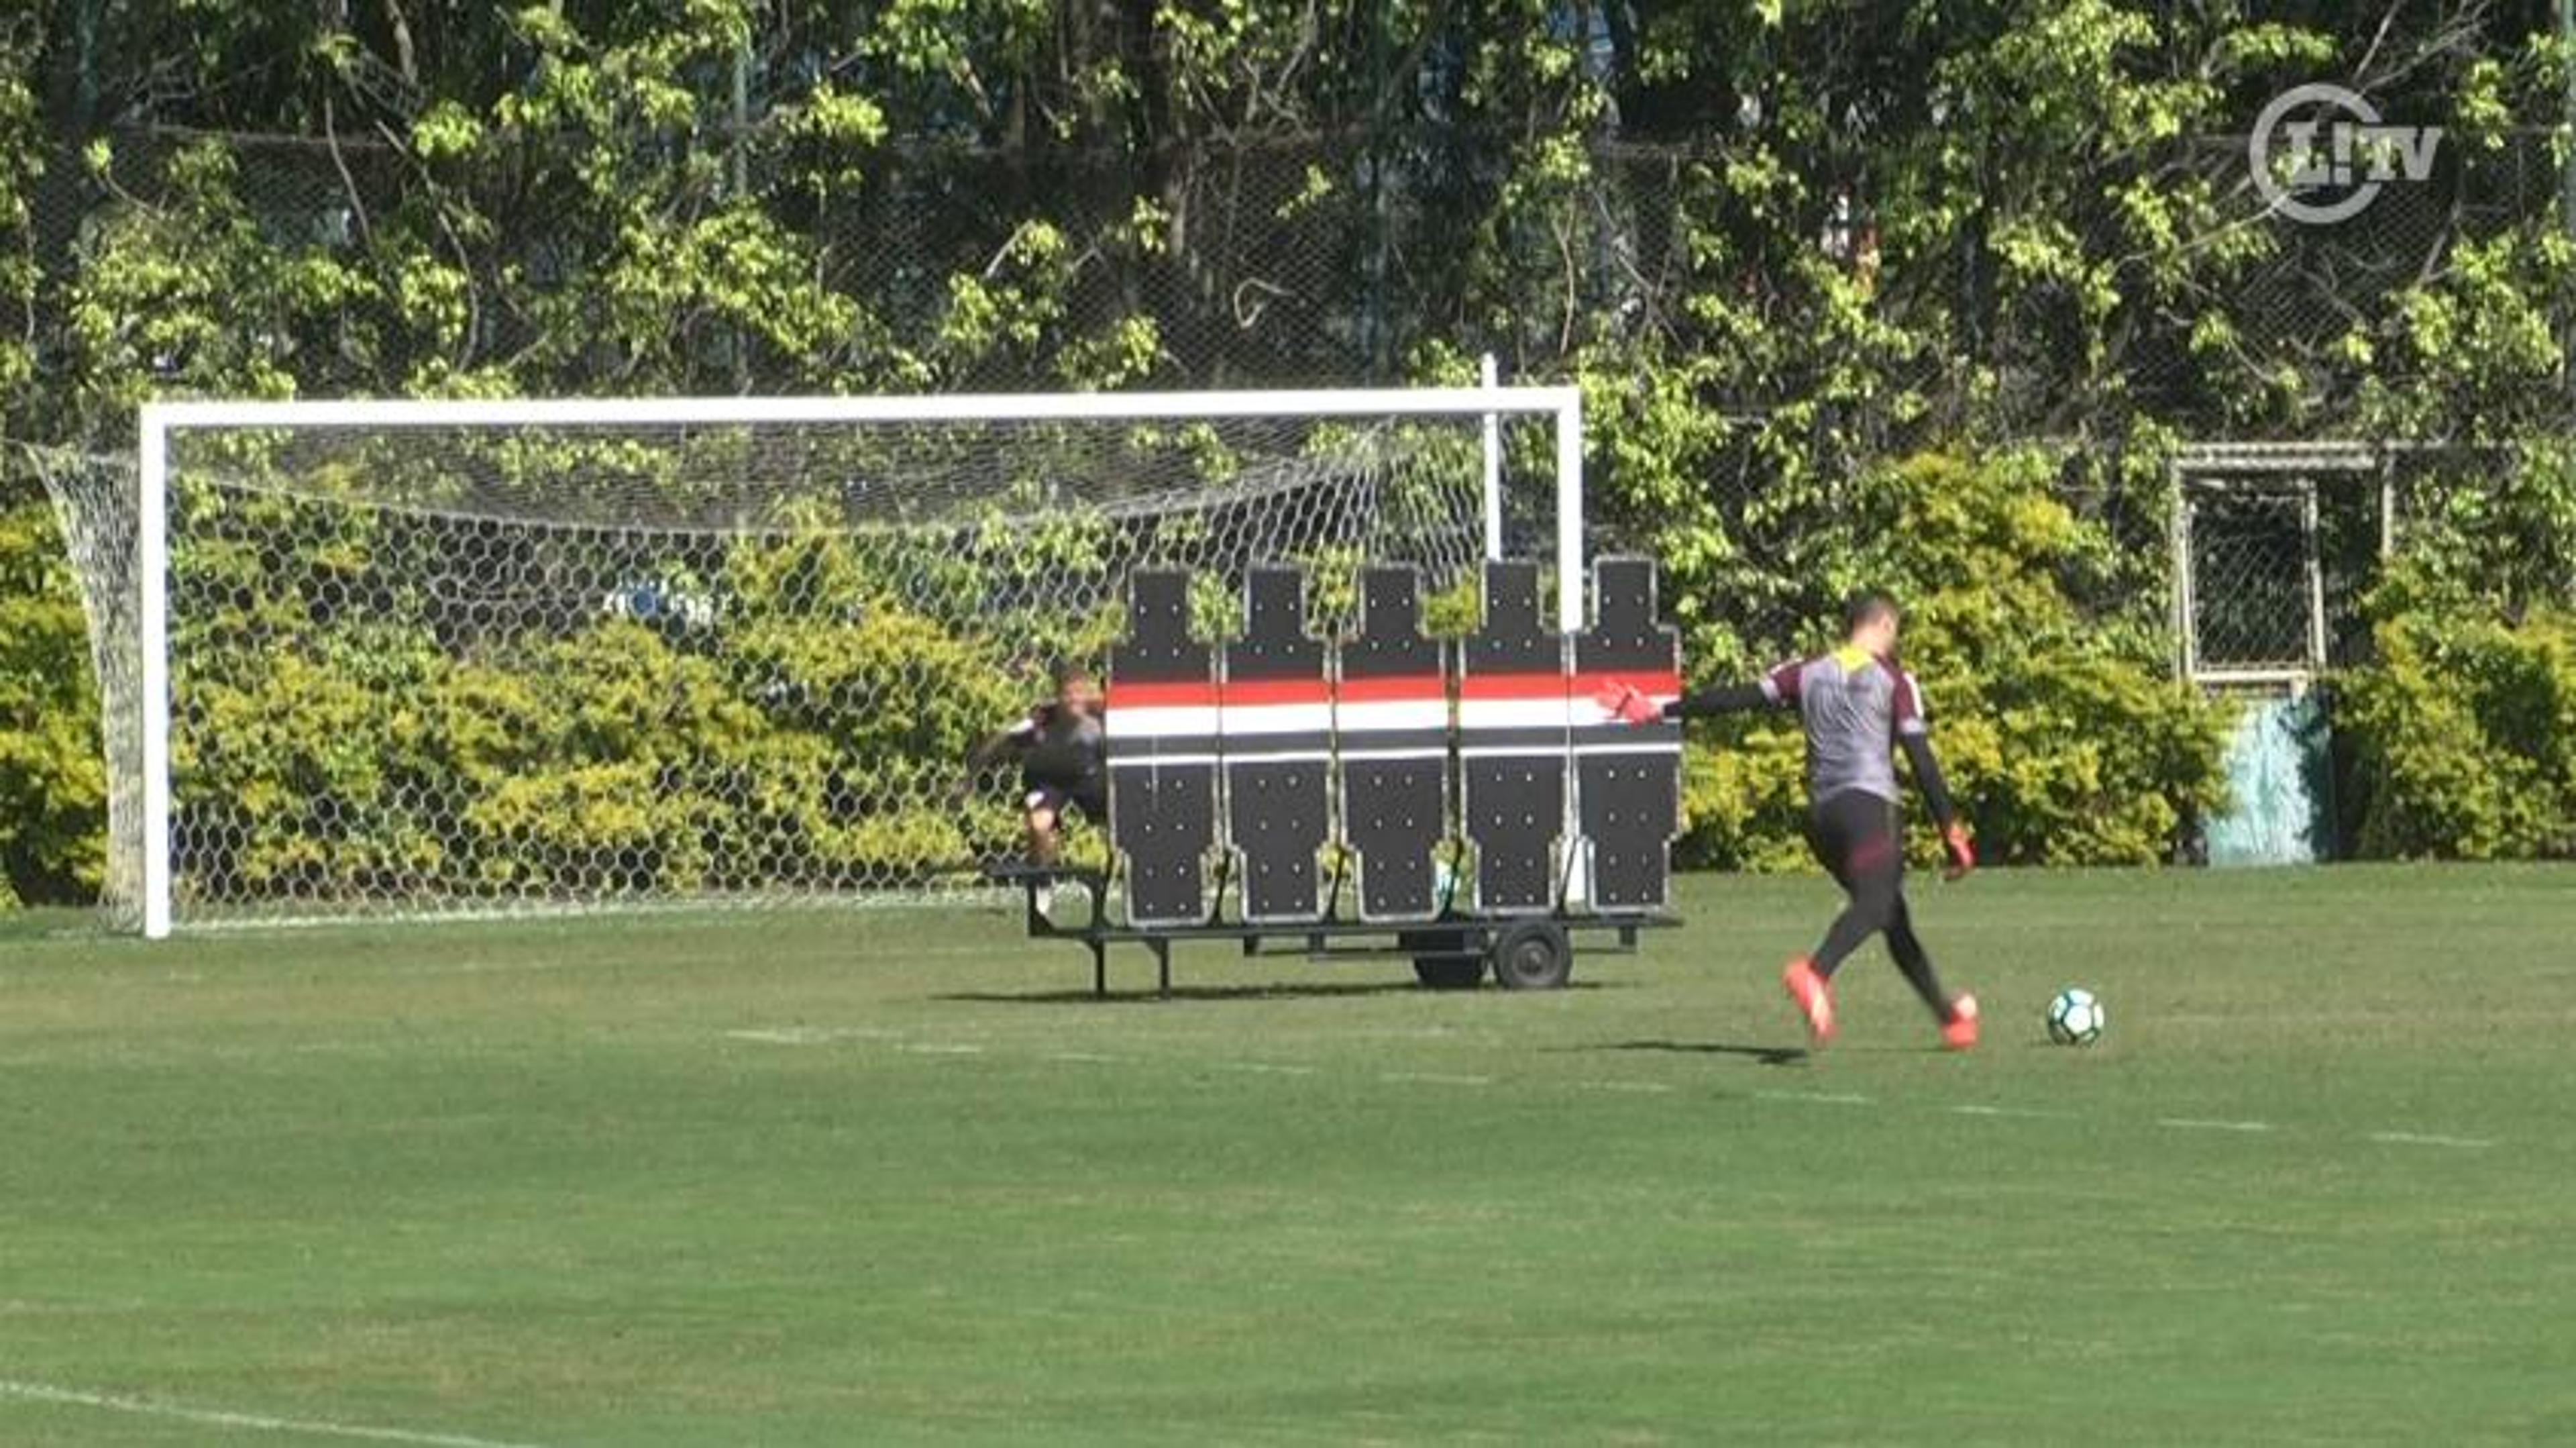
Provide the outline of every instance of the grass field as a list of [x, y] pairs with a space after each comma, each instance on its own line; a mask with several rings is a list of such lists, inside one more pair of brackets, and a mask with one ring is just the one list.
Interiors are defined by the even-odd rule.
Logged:
[[[1632, 959], [1586, 960], [1566, 993], [1431, 995], [1398, 983], [1404, 969], [1181, 954], [1181, 999], [1090, 1001], [1080, 952], [1019, 942], [1011, 914], [923, 911], [238, 933], [159, 946], [59, 933], [60, 919], [0, 924], [0, 1443], [373, 1441], [538, 1444], [913, 1441], [2576, 1441], [2575, 875], [2564, 869], [2347, 869], [2298, 873], [1997, 875], [1923, 894], [1917, 913], [1944, 969], [1988, 1004], [1987, 1048], [1948, 1057], [1876, 946], [1843, 977], [1844, 1040], [1810, 1061], [1773, 979], [1832, 903], [1819, 881], [1688, 880], [1691, 925]], [[2089, 1052], [2045, 1045], [2041, 1004], [2068, 981], [2105, 995], [2112, 1032]], [[1114, 985], [1150, 984], [1142, 952], [1119, 958]]]

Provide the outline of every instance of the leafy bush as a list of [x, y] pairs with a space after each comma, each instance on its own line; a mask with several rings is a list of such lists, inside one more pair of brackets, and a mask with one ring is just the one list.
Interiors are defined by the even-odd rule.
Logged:
[[41, 498], [0, 491], [0, 909], [12, 900], [49, 901], [83, 898], [97, 891], [103, 870], [106, 781], [97, 730], [97, 708], [84, 616], [51, 512]]
[[2376, 659], [2338, 680], [2338, 726], [2356, 761], [2349, 777], [2358, 851], [2369, 856], [2486, 859], [2576, 856], [2576, 615], [2541, 607], [2517, 618], [2420, 568], [2400, 567], [2370, 599]]
[[[696, 577], [727, 605], [714, 623], [597, 616], [571, 633], [443, 638], [418, 620], [445, 555], [381, 515], [245, 496], [180, 560], [180, 629], [201, 631], [177, 684], [181, 842], [224, 840], [191, 866], [233, 872], [200, 885], [222, 895], [345, 897], [432, 890], [546, 893], [604, 886], [661, 893], [813, 887], [852, 877], [918, 878], [1009, 847], [1014, 821], [998, 800], [955, 809], [936, 791], [974, 736], [1008, 716], [1041, 681], [1012, 671], [1029, 640], [1017, 614], [952, 629], [897, 598], [827, 533], [728, 544]], [[1924, 682], [1945, 769], [1989, 860], [2031, 863], [2135, 863], [2161, 860], [2222, 795], [2223, 710], [2167, 679], [2166, 644], [2152, 610], [2105, 616], [2086, 600], [2154, 597], [2136, 554], [2061, 502], [2057, 456], [2023, 450], [1920, 453], [1866, 470], [1803, 504], [1804, 610], [1863, 582], [1890, 587], [1908, 604], [1907, 661]], [[2576, 853], [2576, 620], [2527, 599], [2547, 592], [2537, 573], [2503, 591], [2460, 548], [2426, 548], [2370, 599], [2379, 659], [2339, 680], [2338, 725], [2358, 764], [2345, 795], [2363, 854], [2495, 857]], [[19, 897], [73, 899], [98, 887], [105, 791], [83, 621], [46, 509], [27, 501], [0, 513], [0, 868]], [[1803, 866], [1801, 751], [1792, 723], [1777, 716], [1703, 725], [1685, 771], [1686, 860], [1754, 870]], [[2481, 516], [2516, 539], [2553, 533], [2564, 456], [2546, 453]], [[1668, 576], [1667, 605], [1685, 619], [1715, 620], [1724, 601], [1686, 569]], [[960, 591], [985, 583], [976, 552], [948, 557]], [[1473, 605], [1473, 588], [1434, 602], [1443, 619]], [[1815, 616], [1803, 647], [1828, 644], [1832, 619]], [[1320, 559], [1326, 591], [1350, 560]], [[585, 577], [611, 565], [567, 557]], [[1103, 621], [1079, 622], [1085, 652]]]
[[1023, 686], [988, 648], [885, 601], [837, 616], [763, 616], [740, 625], [720, 654], [685, 632], [605, 617], [575, 633], [450, 653], [420, 627], [352, 615], [314, 626], [291, 648], [237, 648], [211, 657], [180, 693], [194, 719], [177, 760], [184, 839], [226, 842], [197, 859], [227, 876], [201, 886], [224, 898], [626, 890], [672, 893], [825, 887], [851, 879], [924, 878], [1001, 847], [1013, 830], [1004, 810], [957, 811], [937, 789], [977, 734], [1009, 716]]
[[[2189, 823], [2224, 799], [2222, 711], [2174, 681], [2153, 627], [2094, 617], [2076, 603], [2095, 573], [2113, 565], [2112, 544], [2098, 527], [2074, 516], [2056, 496], [2053, 459], [2034, 449], [1979, 456], [1922, 453], [1869, 470], [1854, 482], [1844, 506], [1850, 546], [1822, 564], [1836, 592], [1874, 584], [1892, 590], [1908, 610], [1902, 651], [1924, 688], [1944, 773], [1988, 860], [2038, 864], [2142, 864], [2171, 857]], [[1695, 753], [1685, 781], [1690, 854], [1709, 862], [1745, 868], [1779, 868], [1803, 862], [1801, 754], [1794, 721], [1772, 716], [1706, 725], [1714, 754]], [[1818, 620], [1811, 647], [1827, 645], [1833, 620]], [[1916, 853], [1930, 859], [1933, 842], [1921, 836]]]

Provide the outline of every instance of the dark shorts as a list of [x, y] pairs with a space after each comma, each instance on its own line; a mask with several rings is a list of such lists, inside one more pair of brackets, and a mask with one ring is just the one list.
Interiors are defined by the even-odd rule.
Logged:
[[1896, 827], [1897, 807], [1891, 802], [1861, 790], [1845, 790], [1811, 806], [1807, 836], [1818, 860], [1836, 879], [1847, 886], [1859, 875], [1902, 870], [1902, 850]]
[[1068, 806], [1095, 823], [1105, 820], [1107, 812], [1104, 782], [1094, 780], [1073, 782], [1024, 776], [1024, 810], [1033, 811], [1044, 809], [1061, 819]]

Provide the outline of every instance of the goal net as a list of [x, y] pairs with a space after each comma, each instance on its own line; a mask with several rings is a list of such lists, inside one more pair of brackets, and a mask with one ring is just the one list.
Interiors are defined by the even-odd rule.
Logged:
[[55, 488], [90, 598], [113, 778], [110, 906], [147, 931], [228, 920], [897, 896], [958, 889], [1016, 847], [1015, 779], [967, 772], [969, 747], [1046, 695], [1054, 663], [1096, 662], [1119, 631], [1124, 579], [1141, 565], [1192, 570], [1208, 636], [1224, 634], [1244, 569], [1276, 561], [1312, 570], [1320, 628], [1334, 628], [1362, 562], [1412, 562], [1432, 597], [1468, 590], [1489, 551], [1579, 561], [1579, 422], [1563, 388], [1061, 397], [464, 403], [180, 404], [145, 409], [136, 470], [62, 471]]

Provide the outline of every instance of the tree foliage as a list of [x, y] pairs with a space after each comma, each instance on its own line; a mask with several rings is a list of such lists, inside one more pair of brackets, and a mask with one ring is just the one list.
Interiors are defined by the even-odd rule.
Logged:
[[[0, 432], [106, 450], [125, 446], [137, 401], [167, 395], [691, 393], [1463, 380], [1477, 352], [1584, 387], [1600, 535], [1659, 555], [1697, 668], [1735, 671], [1799, 646], [1839, 585], [1874, 575], [1923, 592], [1926, 674], [1969, 760], [1982, 729], [2048, 730], [2042, 758], [1964, 765], [1988, 823], [2020, 858], [2141, 858], [2207, 798], [2186, 705], [2160, 689], [2162, 450], [2177, 437], [2387, 436], [2491, 444], [2546, 433], [2565, 417], [2576, 254], [2553, 202], [2565, 64], [2540, 10], [2472, 0], [2399, 10], [2023, 0], [1965, 7], [1928, 0], [933, 0], [323, 0], [43, 0], [0, 21]], [[2447, 127], [2437, 175], [2338, 229], [2267, 220], [2248, 176], [2243, 133], [2271, 95], [2319, 77], [2364, 90], [2389, 118]], [[1775, 805], [1760, 752], [1695, 764], [1708, 853], [1753, 859], [1749, 822]], [[2514, 518], [2564, 518], [2576, 470], [2520, 473]], [[1953, 536], [1930, 482], [1966, 487], [1979, 536]], [[2138, 775], [2110, 741], [2128, 728], [2162, 741]]]
[[[1905, 429], [2123, 441], [2140, 420], [2204, 434], [2299, 432], [2358, 420], [2424, 437], [2517, 428], [2557, 411], [2567, 258], [2534, 128], [2558, 121], [2560, 57], [2534, 14], [2477, 0], [2402, 18], [2324, 9], [2285, 23], [2230, 5], [2177, 10], [2092, 0], [1711, 5], [1660, 0], [599, 0], [488, 6], [445, 0], [334, 0], [313, 6], [53, 0], [0, 29], [0, 223], [25, 253], [36, 167], [59, 205], [93, 201], [37, 270], [0, 271], [0, 296], [43, 294], [9, 422], [20, 436], [114, 438], [137, 389], [647, 391], [1204, 381], [1228, 365], [1277, 381], [1425, 373], [1489, 347], [1523, 371], [1654, 380], [1696, 408], [1733, 412], [1764, 481], [1843, 471]], [[2390, 117], [2449, 128], [2436, 183], [2384, 199], [2372, 226], [2313, 232], [2265, 219], [2249, 185], [2243, 133], [2270, 95], [2322, 76], [2365, 90]], [[1258, 249], [1269, 230], [1315, 245], [1312, 275]], [[1261, 341], [1169, 336], [1193, 308]]]
[[[1988, 858], [2012, 864], [2142, 864], [2172, 858], [2189, 823], [2224, 800], [2221, 716], [2171, 675], [2158, 638], [2136, 627], [2104, 626], [2078, 603], [2112, 551], [2107, 534], [2070, 512], [2053, 489], [2059, 461], [2043, 448], [1984, 455], [1922, 454], [1874, 465], [1856, 478], [1845, 502], [1851, 541], [1829, 576], [1842, 587], [1889, 586], [1909, 602], [1903, 647], [1907, 665], [1924, 683], [1945, 773]], [[1763, 719], [1720, 726], [1721, 747], [1691, 777], [1691, 814], [1702, 823], [1698, 841], [1713, 862], [1760, 868], [1803, 863], [1801, 760], [1794, 723]], [[1927, 861], [1939, 853], [1927, 829], [1916, 848]], [[1815, 651], [1833, 641], [1819, 630], [1805, 641]]]

